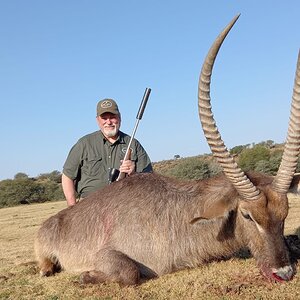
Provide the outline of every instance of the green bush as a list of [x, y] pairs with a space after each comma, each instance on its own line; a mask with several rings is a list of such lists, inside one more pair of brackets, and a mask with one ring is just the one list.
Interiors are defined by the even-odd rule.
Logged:
[[[269, 161], [270, 157], [270, 150], [265, 147], [261, 145], [257, 145], [252, 148], [248, 149], [244, 149], [241, 153], [239, 157], [239, 161], [238, 162], [240, 167], [245, 171], [254, 170], [256, 169], [256, 165], [260, 162], [258, 167], [260, 170], [263, 165], [264, 164], [259, 161]], [[266, 166], [265, 162], [264, 165]]]
[[271, 170], [270, 161], [268, 160], [261, 160], [257, 162], [256, 162], [254, 170], [258, 172], [267, 174], [271, 174]]
[[20, 178], [13, 180], [6, 180], [0, 181], [0, 207], [7, 206], [14, 206], [19, 204], [24, 203], [38, 202], [41, 198], [43, 194], [44, 190], [42, 186], [34, 180], [29, 178]]
[[202, 159], [198, 157], [192, 157], [190, 158], [186, 158], [181, 160], [173, 167], [168, 170], [165, 175], [178, 178], [181, 179], [202, 179], [211, 177], [213, 175], [217, 174], [220, 170], [218, 166], [214, 163], [211, 163], [206, 160]]
[[44, 182], [43, 181], [44, 193], [43, 195], [44, 201], [56, 201], [60, 200], [64, 198], [63, 190], [62, 189], [61, 184], [58, 184], [50, 180], [48, 180]]
[[243, 150], [248, 148], [251, 145], [249, 144], [245, 145], [242, 145], [236, 146], [230, 149], [230, 154], [233, 155], [239, 155]]
[[59, 171], [55, 170], [50, 173], [46, 173], [40, 174], [37, 178], [37, 180], [45, 180], [47, 179], [52, 181], [56, 183], [61, 183], [61, 173]]
[[55, 201], [64, 199], [64, 196], [61, 185], [61, 174], [57, 171], [53, 171], [52, 173], [40, 175], [38, 179], [34, 178], [30, 178], [24, 173], [18, 173], [15, 175], [13, 180], [9, 179], [0, 181], [0, 207], [15, 206], [21, 204], [36, 203], [48, 201]]

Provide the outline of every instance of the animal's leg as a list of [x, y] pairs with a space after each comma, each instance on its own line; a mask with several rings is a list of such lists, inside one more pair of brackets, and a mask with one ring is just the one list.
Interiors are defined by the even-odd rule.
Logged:
[[42, 249], [36, 246], [35, 249], [36, 254], [36, 258], [38, 265], [40, 269], [40, 275], [43, 276], [50, 276], [57, 272], [59, 272], [61, 271], [61, 267], [59, 262], [57, 258], [52, 255], [46, 254], [44, 250], [43, 252]]
[[90, 271], [83, 272], [80, 276], [80, 283], [99, 283], [107, 281], [112, 282], [117, 282], [123, 285], [133, 285], [138, 283], [140, 278], [140, 273], [138, 268], [135, 262], [126, 255], [119, 251], [108, 249], [103, 249], [97, 253], [96, 258], [95, 269]]
[[50, 236], [51, 235], [44, 234], [42, 233], [40, 228], [38, 236], [35, 241], [34, 248], [35, 252], [36, 260], [40, 269], [40, 275], [43, 276], [50, 276], [54, 274], [56, 272], [60, 272], [61, 268], [60, 264], [56, 256], [53, 254], [54, 250], [52, 246], [53, 242]]
[[40, 275], [43, 276], [50, 276], [54, 274], [56, 269], [56, 267], [54, 263], [48, 258], [44, 257], [45, 258], [40, 259], [38, 264], [40, 269]]

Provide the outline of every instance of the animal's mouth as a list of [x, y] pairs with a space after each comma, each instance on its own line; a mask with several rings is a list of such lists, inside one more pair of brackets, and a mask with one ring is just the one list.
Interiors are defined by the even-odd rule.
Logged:
[[269, 280], [279, 282], [283, 282], [288, 281], [292, 279], [294, 275], [294, 271], [293, 267], [289, 265], [289, 266], [282, 267], [277, 269], [273, 268], [270, 268], [266, 266], [261, 266], [260, 271], [261, 269], [261, 273]]

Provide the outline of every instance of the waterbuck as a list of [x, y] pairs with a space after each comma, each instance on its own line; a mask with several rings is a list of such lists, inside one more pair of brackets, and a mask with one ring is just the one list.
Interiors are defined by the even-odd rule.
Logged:
[[200, 73], [198, 100], [200, 117], [205, 136], [214, 156], [223, 168], [223, 174], [214, 178], [188, 182], [165, 177], [157, 174], [137, 174], [114, 183], [90, 195], [86, 199], [72, 207], [64, 209], [44, 222], [37, 235], [34, 247], [42, 276], [52, 275], [58, 268], [71, 272], [81, 273], [80, 280], [84, 283], [97, 283], [107, 281], [114, 281], [124, 285], [137, 284], [142, 279], [151, 278], [182, 269], [195, 267], [210, 261], [230, 256], [243, 247], [249, 248], [263, 275], [272, 280], [285, 281], [292, 279], [295, 269], [290, 259], [283, 233], [285, 219], [288, 213], [288, 204], [287, 193], [294, 175], [299, 154], [300, 138], [300, 54], [298, 60], [288, 135], [279, 171], [275, 177], [258, 174], [245, 174], [230, 155], [221, 138], [212, 114], [210, 102], [210, 80], [215, 59], [223, 41], [239, 16], [236, 16], [217, 38], [208, 53]]

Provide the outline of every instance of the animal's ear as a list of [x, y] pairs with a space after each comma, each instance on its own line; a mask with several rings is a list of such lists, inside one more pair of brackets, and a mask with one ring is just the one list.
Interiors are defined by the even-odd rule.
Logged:
[[237, 205], [237, 200], [235, 200], [228, 198], [222, 198], [215, 201], [206, 201], [204, 205], [203, 210], [200, 214], [201, 215], [197, 216], [190, 221], [191, 224], [194, 224], [200, 221], [210, 220], [218, 218], [225, 218], [229, 216], [230, 211], [236, 209]]
[[289, 189], [288, 192], [295, 194], [300, 195], [300, 175], [299, 173], [294, 175]]

